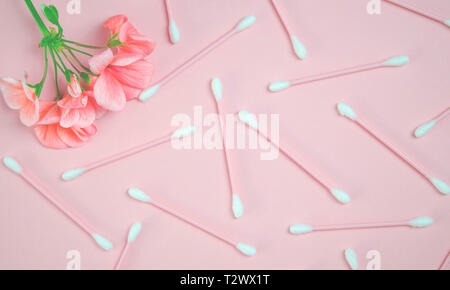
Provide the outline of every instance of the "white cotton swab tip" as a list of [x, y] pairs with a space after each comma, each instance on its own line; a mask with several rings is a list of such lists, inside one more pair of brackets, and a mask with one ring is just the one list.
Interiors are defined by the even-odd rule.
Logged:
[[339, 189], [335, 188], [330, 191], [335, 198], [340, 202], [343, 204], [346, 204], [350, 202], [351, 200], [351, 199], [347, 193]]
[[19, 163], [13, 158], [11, 157], [4, 157], [3, 160], [4, 165], [8, 168], [14, 172], [18, 174], [21, 174], [23, 170]]
[[424, 217], [419, 217], [409, 221], [409, 225], [413, 227], [424, 228], [422, 227], [427, 227], [433, 224], [433, 219], [429, 217], [423, 216]]
[[85, 169], [81, 168], [76, 168], [78, 169], [74, 169], [66, 171], [62, 174], [62, 179], [65, 181], [70, 181], [82, 175], [85, 171]]
[[235, 194], [233, 194], [232, 199], [232, 210], [235, 218], [241, 218], [244, 212], [244, 208], [240, 198], [239, 195]]
[[449, 27], [450, 27], [450, 19], [447, 19], [447, 21], [446, 19], [444, 23]]
[[102, 236], [98, 234], [94, 233], [93, 232], [92, 236], [99, 246], [103, 248], [105, 251], [109, 251], [113, 249], [113, 246], [111, 242]]
[[240, 120], [245, 123], [251, 127], [255, 129], [258, 129], [258, 123], [254, 115], [249, 112], [245, 110], [241, 110], [238, 115]]
[[195, 126], [189, 126], [179, 129], [173, 133], [172, 138], [175, 139], [183, 138], [191, 135], [194, 134], [196, 129]]
[[252, 256], [256, 254], [256, 249], [253, 247], [249, 245], [242, 243], [238, 243], [236, 247], [237, 249], [245, 255], [250, 256]]
[[145, 102], [149, 100], [150, 98], [154, 96], [159, 89], [160, 87], [160, 85], [156, 85], [154, 86], [149, 88], [141, 92], [140, 97], [139, 95], [139, 100], [143, 102]]
[[352, 270], [357, 270], [358, 268], [358, 263], [357, 256], [353, 249], [349, 248], [347, 248], [344, 253], [345, 257], [346, 260], [348, 264]]
[[422, 137], [430, 130], [435, 126], [437, 122], [434, 120], [420, 126], [416, 129], [414, 133], [415, 137], [419, 138]]
[[288, 81], [274, 81], [276, 82], [272, 82], [269, 86], [269, 90], [272, 92], [279, 92], [286, 89], [290, 87], [291, 83]]
[[128, 191], [129, 196], [134, 199], [139, 201], [147, 203], [151, 203], [152, 201], [152, 199], [145, 193], [141, 190], [137, 188], [130, 188]]
[[220, 101], [223, 97], [223, 87], [221, 82], [219, 78], [214, 78], [211, 82], [211, 88], [214, 96], [217, 101]]
[[435, 186], [438, 191], [442, 193], [447, 195], [450, 194], [450, 186], [448, 185], [443, 181], [437, 178], [431, 177], [433, 178], [430, 178], [431, 183]]
[[238, 31], [242, 31], [248, 28], [254, 24], [256, 20], [256, 17], [252, 15], [250, 15], [241, 20], [236, 26], [236, 28]]
[[337, 106], [338, 111], [340, 114], [341, 115], [348, 118], [352, 120], [355, 120], [357, 117], [356, 113], [355, 113], [351, 107], [343, 103], [339, 103]]
[[128, 241], [129, 243], [133, 243], [137, 238], [141, 231], [142, 227], [141, 223], [138, 222], [133, 224], [129, 231], [128, 237]]
[[304, 234], [312, 232], [313, 230], [312, 226], [304, 224], [295, 224], [291, 226], [289, 230], [291, 234], [296, 234], [296, 235], [300, 234]]
[[291, 35], [290, 37], [292, 45], [296, 54], [298, 58], [302, 60], [306, 58], [307, 54], [307, 51], [305, 47], [299, 40], [295, 35]]
[[408, 63], [409, 61], [409, 57], [404, 55], [400, 55], [402, 56], [396, 56], [389, 59], [384, 62], [383, 65], [388, 66], [397, 67], [402, 66]]
[[180, 39], [180, 36], [178, 28], [174, 20], [171, 20], [169, 26], [169, 33], [171, 42], [174, 44], [178, 43]]

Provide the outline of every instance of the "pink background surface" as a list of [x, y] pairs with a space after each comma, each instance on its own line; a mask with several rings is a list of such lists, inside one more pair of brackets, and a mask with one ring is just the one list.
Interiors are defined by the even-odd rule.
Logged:
[[[367, 263], [366, 253], [370, 250], [380, 251], [382, 269], [437, 269], [445, 257], [450, 247], [450, 222], [449, 199], [436, 191], [427, 181], [354, 124], [338, 116], [335, 108], [336, 102], [345, 101], [393, 141], [407, 154], [446, 182], [450, 181], [450, 120], [445, 120], [421, 140], [414, 139], [411, 134], [415, 128], [449, 106], [450, 45], [449, 28], [384, 2], [380, 16], [367, 15], [365, 0], [281, 0], [286, 16], [310, 54], [305, 61], [296, 61], [284, 31], [269, 1], [261, 0], [172, 0], [173, 11], [181, 34], [181, 41], [175, 47], [169, 43], [166, 30], [166, 16], [162, 0], [110, 0], [82, 1], [81, 15], [68, 15], [64, 7], [68, 0], [50, 1], [59, 8], [66, 37], [88, 43], [101, 44], [107, 36], [101, 25], [110, 15], [126, 14], [141, 32], [152, 37], [158, 43], [153, 58], [156, 68], [156, 81], [234, 25], [243, 16], [254, 14], [257, 18], [256, 25], [227, 42], [165, 87], [149, 103], [131, 102], [123, 113], [108, 115], [98, 122], [99, 134], [88, 144], [80, 149], [58, 151], [42, 148], [31, 130], [21, 125], [17, 113], [9, 110], [4, 102], [0, 101], [0, 156], [13, 155], [28, 169], [69, 202], [113, 241], [116, 249], [107, 253], [100, 250], [94, 242], [18, 177], [0, 167], [0, 269], [66, 269], [66, 251], [77, 250], [81, 253], [81, 269], [112, 269], [131, 225], [135, 221], [144, 221], [143, 232], [131, 249], [124, 269], [347, 269], [342, 251], [350, 246], [357, 254], [362, 269]], [[232, 165], [238, 190], [247, 211], [240, 220], [233, 220], [230, 211], [230, 198], [222, 152], [215, 150], [176, 151], [165, 145], [95, 171], [67, 184], [58, 179], [62, 171], [162, 135], [169, 131], [172, 116], [177, 113], [193, 114], [193, 106], [202, 105], [205, 112], [215, 112], [209, 88], [209, 80], [215, 76], [221, 77], [225, 90], [224, 112], [233, 113], [243, 108], [256, 113], [280, 113], [281, 142], [287, 142], [300, 153], [304, 153], [347, 191], [354, 198], [349, 205], [341, 206], [307, 175], [282, 156], [274, 161], [260, 161], [260, 151], [231, 151]], [[36, 83], [42, 74], [42, 52], [37, 47], [40, 33], [22, 1], [2, 1], [0, 12], [0, 28], [5, 39], [0, 56], [0, 76], [18, 78], [25, 69]], [[253, 258], [245, 257], [230, 247], [158, 210], [130, 200], [125, 193], [130, 186], [139, 187], [225, 232], [256, 247], [258, 252]], [[399, 69], [382, 69], [296, 87], [278, 94], [268, 93], [266, 87], [270, 81], [298, 77], [379, 60], [399, 54], [410, 55], [411, 63]], [[291, 223], [325, 224], [370, 221], [404, 220], [422, 215], [434, 217], [435, 225], [424, 229], [399, 228], [317, 233], [294, 237], [287, 232]], [[450, 2], [445, 0], [408, 0], [443, 16], [450, 16]], [[46, 87], [49, 93], [54, 84], [50, 80]]]

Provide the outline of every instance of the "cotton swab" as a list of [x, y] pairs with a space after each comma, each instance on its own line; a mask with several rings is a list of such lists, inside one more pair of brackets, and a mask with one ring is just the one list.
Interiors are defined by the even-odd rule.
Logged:
[[449, 107], [442, 113], [436, 117], [432, 120], [420, 126], [416, 129], [414, 133], [415, 137], [419, 138], [422, 137], [429, 131], [440, 121], [444, 119], [448, 116], [450, 115], [450, 107]]
[[450, 27], [450, 18], [447, 19], [429, 12], [424, 11], [424, 10], [410, 4], [405, 3], [403, 2], [391, 0], [383, 0], [385, 1], [392, 4], [410, 11], [425, 17], [440, 23], [447, 26], [448, 27]]
[[373, 130], [368, 129], [361, 121], [357, 119], [356, 113], [347, 105], [343, 103], [339, 103], [337, 107], [339, 114], [355, 122], [359, 126], [371, 135], [377, 140], [405, 162], [406, 163], [427, 179], [435, 186], [438, 191], [444, 194], [450, 194], [450, 187], [443, 181], [435, 177], [429, 175], [421, 168], [403, 154], [397, 150], [391, 145], [387, 143], [386, 138], [382, 138], [375, 134]]
[[127, 240], [124, 247], [123, 248], [115, 267], [115, 270], [119, 270], [128, 253], [128, 251], [132, 243], [134, 243], [141, 231], [142, 227], [141, 223], [137, 222], [132, 225], [129, 231]]
[[154, 96], [159, 89], [168, 82], [182, 72], [206, 55], [220, 45], [233, 36], [246, 29], [253, 25], [256, 19], [255, 16], [247, 16], [238, 23], [235, 27], [215, 41], [199, 52], [183, 64], [167, 75], [161, 79], [161, 80], [151, 87], [143, 91], [140, 95], [139, 99], [144, 102], [149, 100], [153, 96]]
[[344, 255], [347, 262], [349, 266], [352, 270], [357, 270], [358, 268], [358, 261], [357, 256], [354, 250], [350, 248], [348, 248], [344, 251]]
[[256, 249], [249, 245], [240, 242], [236, 242], [219, 234], [211, 229], [193, 220], [186, 217], [177, 211], [161, 204], [151, 199], [146, 193], [139, 189], [135, 188], [131, 188], [127, 191], [130, 197], [136, 200], [153, 206], [179, 219], [224, 242], [239, 250], [243, 254], [248, 256], [252, 256], [256, 254]]
[[383, 61], [354, 67], [331, 72], [298, 79], [286, 81], [280, 81], [272, 82], [269, 86], [269, 91], [274, 92], [278, 92], [286, 89], [291, 86], [303, 84], [326, 79], [337, 77], [354, 73], [386, 67], [399, 67], [404, 65], [409, 62], [409, 57], [402, 55], [400, 56], [396, 56]]
[[111, 250], [113, 246], [109, 240], [102, 236], [90, 225], [84, 220], [72, 209], [61, 201], [57, 199], [56, 195], [50, 192], [38, 181], [27, 172], [14, 158], [10, 157], [4, 157], [3, 160], [4, 165], [13, 172], [20, 176], [28, 183], [32, 186], [44, 197], [58, 209], [69, 218], [84, 231], [92, 237], [100, 247], [107, 251]]
[[278, 16], [280, 20], [290, 39], [292, 47], [297, 57], [302, 60], [306, 58], [307, 54], [307, 51], [305, 47], [294, 34], [287, 21], [285, 21], [283, 15], [282, 17], [281, 11], [277, 2], [277, 0], [271, 0], [271, 1], [276, 13]]
[[85, 166], [70, 170], [66, 171], [62, 174], [62, 180], [69, 181], [73, 180], [87, 172], [116, 161], [125, 158], [143, 151], [171, 141], [171, 140], [183, 138], [189, 136], [195, 132], [195, 126], [189, 126], [177, 130], [173, 133], [160, 138], [135, 147], [131, 148], [127, 150], [95, 162], [89, 164]]
[[332, 231], [343, 230], [364, 229], [379, 228], [396, 227], [400, 227], [407, 226], [415, 228], [421, 228], [430, 226], [433, 222], [433, 219], [429, 217], [424, 216], [422, 217], [418, 217], [408, 221], [381, 222], [367, 223], [346, 224], [338, 225], [319, 225], [297, 224], [290, 226], [290, 233], [296, 235], [319, 231]]
[[169, 37], [172, 44], [175, 44], [179, 42], [180, 36], [178, 28], [174, 19], [172, 9], [170, 4], [170, 0], [165, 0], [166, 11], [167, 13], [168, 23]]
[[343, 204], [348, 204], [351, 200], [348, 194], [342, 190], [328, 184], [328, 182], [323, 176], [319, 176], [319, 174], [307, 168], [291, 154], [284, 149], [279, 145], [272, 141], [270, 137], [267, 136], [260, 131], [258, 127], [258, 123], [255, 117], [247, 111], [243, 110], [238, 113], [239, 119], [249, 127], [257, 132], [261, 136], [273, 145], [278, 148], [280, 152], [293, 162], [296, 166], [303, 170], [313, 178], [317, 182], [322, 186], [338, 201]]
[[449, 268], [450, 264], [450, 250], [449, 252], [439, 268], [439, 270], [445, 270]]
[[226, 166], [227, 176], [230, 192], [232, 196], [232, 208], [233, 214], [235, 218], [239, 218], [243, 215], [244, 209], [242, 202], [239, 196], [234, 189], [231, 174], [231, 169], [230, 162], [226, 147], [225, 136], [223, 130], [222, 114], [221, 110], [220, 103], [223, 97], [223, 88], [220, 79], [214, 78], [211, 83], [211, 86], [216, 106], [216, 112], [217, 112], [220, 125], [223, 145], [223, 150]]

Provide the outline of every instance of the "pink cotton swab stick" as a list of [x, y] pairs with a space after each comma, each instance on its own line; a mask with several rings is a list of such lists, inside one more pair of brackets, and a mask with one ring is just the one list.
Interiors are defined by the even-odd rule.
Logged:
[[220, 126], [223, 145], [223, 150], [226, 166], [227, 176], [230, 192], [232, 196], [232, 208], [233, 214], [235, 218], [239, 218], [243, 215], [244, 209], [243, 205], [239, 196], [234, 189], [231, 174], [231, 169], [229, 157], [227, 152], [226, 145], [225, 136], [223, 130], [223, 123], [221, 118], [222, 116], [221, 110], [220, 103], [223, 97], [222, 83], [219, 78], [214, 78], [211, 83], [211, 86], [216, 106], [216, 111], [218, 115], [219, 119]]
[[436, 124], [450, 115], [450, 107], [443, 112], [432, 120], [420, 126], [416, 129], [414, 133], [415, 137], [419, 138], [424, 136], [427, 132], [431, 130]]
[[439, 268], [439, 270], [445, 270], [450, 267], [450, 250], [449, 252]]
[[446, 195], [450, 193], [450, 187], [443, 181], [437, 178], [433, 177], [426, 173], [424, 169], [423, 169], [417, 165], [411, 160], [406, 156], [396, 149], [386, 141], [385, 142], [386, 138], [382, 138], [372, 130], [370, 129], [359, 120], [357, 118], [356, 114], [351, 107], [343, 103], [338, 103], [337, 108], [340, 114], [341, 115], [355, 122], [356, 124], [367, 132], [396, 155], [406, 163], [414, 169], [433, 184], [438, 191]]
[[380, 228], [397, 227], [402, 227], [406, 226], [416, 228], [420, 228], [427, 227], [433, 224], [433, 219], [429, 217], [424, 216], [405, 221], [382, 222], [364, 223], [345, 224], [337, 225], [319, 225], [297, 224], [290, 226], [289, 230], [291, 234], [297, 235], [304, 234], [312, 232], [321, 231], [334, 231], [343, 230], [366, 229]]
[[115, 269], [115, 270], [119, 270], [121, 267], [128, 254], [129, 249], [132, 243], [134, 243], [141, 231], [142, 227], [141, 223], [137, 222], [132, 225], [129, 231], [126, 243], [122, 250], [119, 258], [116, 264]]
[[172, 9], [170, 4], [170, 0], [165, 0], [165, 5], [167, 14], [168, 22], [168, 28], [170, 41], [174, 44], [178, 43], [180, 39], [180, 36], [178, 28], [174, 19]]
[[175, 139], [180, 139], [189, 136], [195, 132], [195, 126], [189, 126], [176, 130], [175, 132], [165, 136], [138, 146], [129, 149], [114, 155], [108, 157], [103, 159], [78, 168], [65, 171], [62, 175], [62, 179], [65, 181], [69, 181], [73, 180], [87, 172], [125, 158], [133, 155], [143, 151], [171, 141]]
[[294, 85], [299, 85], [316, 81], [337, 77], [360, 72], [386, 67], [399, 67], [404, 65], [408, 63], [410, 59], [406, 56], [402, 55], [400, 56], [392, 57], [392, 58], [374, 63], [344, 69], [312, 76], [292, 80], [284, 81], [279, 81], [273, 82], [268, 86], [269, 91], [274, 92], [278, 92], [286, 89]]
[[424, 10], [412, 5], [413, 4], [408, 4], [403, 2], [391, 0], [383, 0], [385, 1], [392, 4], [410, 11], [430, 19], [440, 23], [447, 26], [448, 27], [450, 27], [450, 18], [445, 18]]
[[158, 90], [172, 79], [184, 71], [199, 60], [230, 38], [253, 25], [256, 19], [255, 16], [247, 16], [238, 23], [235, 27], [215, 41], [202, 50], [176, 69], [161, 79], [161, 80], [151, 87], [145, 90], [140, 94], [139, 99], [143, 102], [147, 101], [156, 94]]
[[238, 113], [239, 120], [255, 131], [273, 145], [278, 148], [280, 152], [284, 155], [290, 160], [298, 167], [304, 171], [314, 179], [318, 183], [323, 187], [338, 201], [343, 204], [348, 204], [351, 200], [347, 193], [339, 189], [329, 185], [329, 183], [325, 177], [321, 176], [316, 172], [314, 172], [310, 169], [308, 169], [290, 153], [279, 145], [272, 141], [272, 139], [260, 131], [258, 125], [256, 118], [250, 112], [243, 110]]
[[162, 205], [161, 203], [157, 202], [149, 197], [146, 193], [139, 189], [135, 188], [130, 188], [128, 191], [129, 196], [134, 199], [138, 201], [143, 202], [159, 209], [189, 224], [221, 241], [226, 243], [239, 250], [243, 254], [248, 256], [252, 256], [256, 253], [256, 249], [249, 245], [239, 242], [233, 240], [222, 235], [198, 222], [186, 217], [177, 210], [171, 209], [167, 206]]
[[297, 57], [302, 60], [306, 58], [307, 54], [307, 51], [305, 47], [294, 34], [293, 31], [286, 20], [284, 18], [279, 7], [278, 1], [276, 0], [271, 0], [273, 6], [275, 10], [275, 11], [279, 18], [290, 39], [292, 47]]
[[51, 193], [38, 181], [27, 172], [24, 169], [16, 160], [11, 157], [4, 157], [3, 160], [4, 165], [13, 172], [20, 176], [28, 183], [32, 186], [45, 198], [57, 208], [65, 215], [69, 218], [84, 231], [92, 237], [100, 247], [107, 251], [111, 250], [113, 247], [110, 241], [98, 234], [96, 230], [79, 216], [75, 211], [65, 204], [57, 199], [55, 194]]

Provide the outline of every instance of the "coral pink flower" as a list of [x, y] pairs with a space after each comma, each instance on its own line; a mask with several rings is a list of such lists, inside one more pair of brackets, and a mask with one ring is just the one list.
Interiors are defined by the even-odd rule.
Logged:
[[20, 119], [22, 123], [26, 126], [32, 126], [38, 121], [39, 117], [39, 100], [35, 93], [34, 89], [31, 88], [26, 85], [25, 78], [25, 74], [21, 82], [10, 78], [0, 78], [0, 89], [7, 105], [12, 109], [16, 110], [20, 110]]
[[151, 62], [142, 58], [141, 54], [120, 53], [114, 57], [112, 50], [108, 48], [103, 52], [91, 58], [89, 64], [92, 72], [100, 75], [96, 81], [94, 87], [94, 95], [97, 102], [101, 107], [111, 111], [120, 111], [125, 107], [126, 101], [137, 98], [142, 90], [146, 88], [150, 85], [151, 79], [153, 72], [153, 66]]
[[61, 114], [61, 110], [56, 102], [41, 102], [40, 118], [35, 129], [36, 136], [44, 146], [55, 149], [62, 149], [70, 147], [78, 147], [83, 145], [89, 141], [90, 137], [97, 133], [97, 128], [92, 124], [85, 128], [75, 127], [65, 128], [60, 126]]
[[71, 75], [71, 81], [68, 87], [68, 91], [64, 97], [56, 103], [61, 109], [61, 115], [60, 126], [64, 128], [69, 128], [75, 126], [75, 127], [84, 128], [92, 125], [96, 118], [96, 110], [91, 98], [89, 96], [89, 92], [83, 92], [79, 83], [75, 75]]
[[150, 55], [153, 51], [155, 47], [155, 43], [150, 39], [143, 35], [139, 33], [133, 25], [129, 22], [127, 17], [123, 15], [117, 15], [112, 17], [104, 23], [104, 27], [109, 30], [110, 30], [112, 35], [118, 34], [118, 39], [123, 43], [127, 45], [118, 47], [120, 52], [125, 53], [139, 54], [142, 56], [146, 56]]

